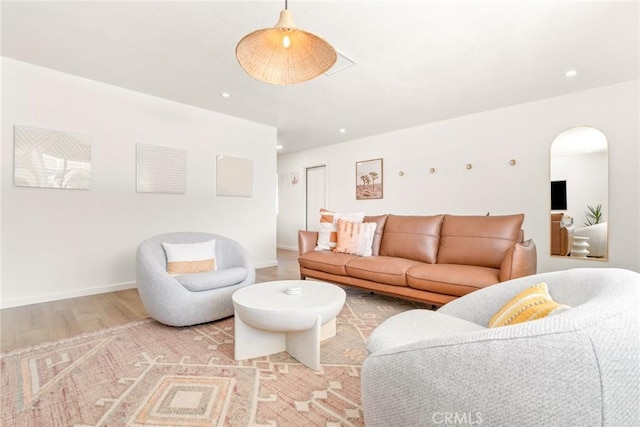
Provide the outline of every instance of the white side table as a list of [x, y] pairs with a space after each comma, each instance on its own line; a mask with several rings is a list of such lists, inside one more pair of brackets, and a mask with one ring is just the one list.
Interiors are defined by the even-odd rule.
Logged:
[[[235, 292], [232, 297], [235, 316], [235, 360], [243, 360], [286, 351], [310, 369], [320, 370], [320, 341], [335, 336], [336, 332], [335, 318], [342, 308], [346, 298], [344, 290], [337, 286], [322, 282], [295, 280], [260, 283], [243, 288]], [[301, 288], [300, 294], [286, 294], [285, 289]]]
[[577, 236], [574, 235], [573, 237], [571, 253], [571, 257], [578, 258], [586, 258], [589, 253], [589, 242], [588, 244], [589, 237]]

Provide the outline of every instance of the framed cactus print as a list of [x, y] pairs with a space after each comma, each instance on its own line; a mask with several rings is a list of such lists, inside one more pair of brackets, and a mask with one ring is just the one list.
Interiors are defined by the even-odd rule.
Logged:
[[383, 159], [381, 158], [356, 162], [356, 200], [379, 199], [383, 199]]

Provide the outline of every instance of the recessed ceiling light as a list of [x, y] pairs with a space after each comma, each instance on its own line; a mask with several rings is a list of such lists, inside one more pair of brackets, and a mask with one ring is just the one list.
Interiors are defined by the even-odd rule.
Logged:
[[224, 93], [221, 93], [221, 96], [224, 98], [229, 98], [230, 96], [230, 94], [226, 92], [222, 92]]
[[342, 128], [338, 131], [341, 133], [345, 133], [346, 131], [346, 129]]
[[281, 145], [277, 145], [276, 148], [278, 150], [282, 150], [283, 148], [283, 146]]
[[577, 71], [575, 70], [570, 70], [568, 71], [567, 71], [565, 75], [567, 76], [565, 77], [570, 77], [568, 78], [575, 77], [577, 75]]

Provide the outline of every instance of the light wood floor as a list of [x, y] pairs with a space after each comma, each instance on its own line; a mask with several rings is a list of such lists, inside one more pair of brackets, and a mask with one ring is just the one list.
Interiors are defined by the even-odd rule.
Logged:
[[[147, 318], [148, 316], [142, 304], [136, 289], [127, 290], [24, 306], [0, 310], [0, 351], [2, 352], [50, 341], [54, 341], [84, 333]], [[278, 266], [256, 270], [256, 282], [277, 280], [299, 279], [299, 273], [296, 251], [278, 250]]]

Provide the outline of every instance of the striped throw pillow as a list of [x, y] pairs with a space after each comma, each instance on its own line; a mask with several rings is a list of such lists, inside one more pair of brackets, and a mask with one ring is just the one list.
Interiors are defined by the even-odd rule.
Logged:
[[332, 250], [336, 247], [337, 241], [337, 225], [338, 219], [343, 219], [355, 222], [362, 222], [365, 214], [364, 212], [350, 213], [339, 213], [327, 210], [328, 209], [320, 209], [320, 220], [317, 245], [315, 250], [319, 251], [324, 250]]
[[549, 294], [547, 286], [544, 282], [524, 290], [507, 302], [491, 319], [488, 326], [489, 328], [507, 326], [532, 320], [541, 319], [547, 316], [557, 314], [567, 310], [571, 307], [555, 302]]
[[338, 219], [337, 238], [337, 245], [334, 250], [335, 252], [351, 254], [362, 256], [372, 256], [372, 246], [377, 224], [372, 222], [355, 222]]
[[175, 274], [198, 273], [217, 269], [215, 254], [215, 240], [205, 241], [207, 242], [184, 244], [178, 244], [162, 243], [167, 259], [167, 272], [171, 274]]

